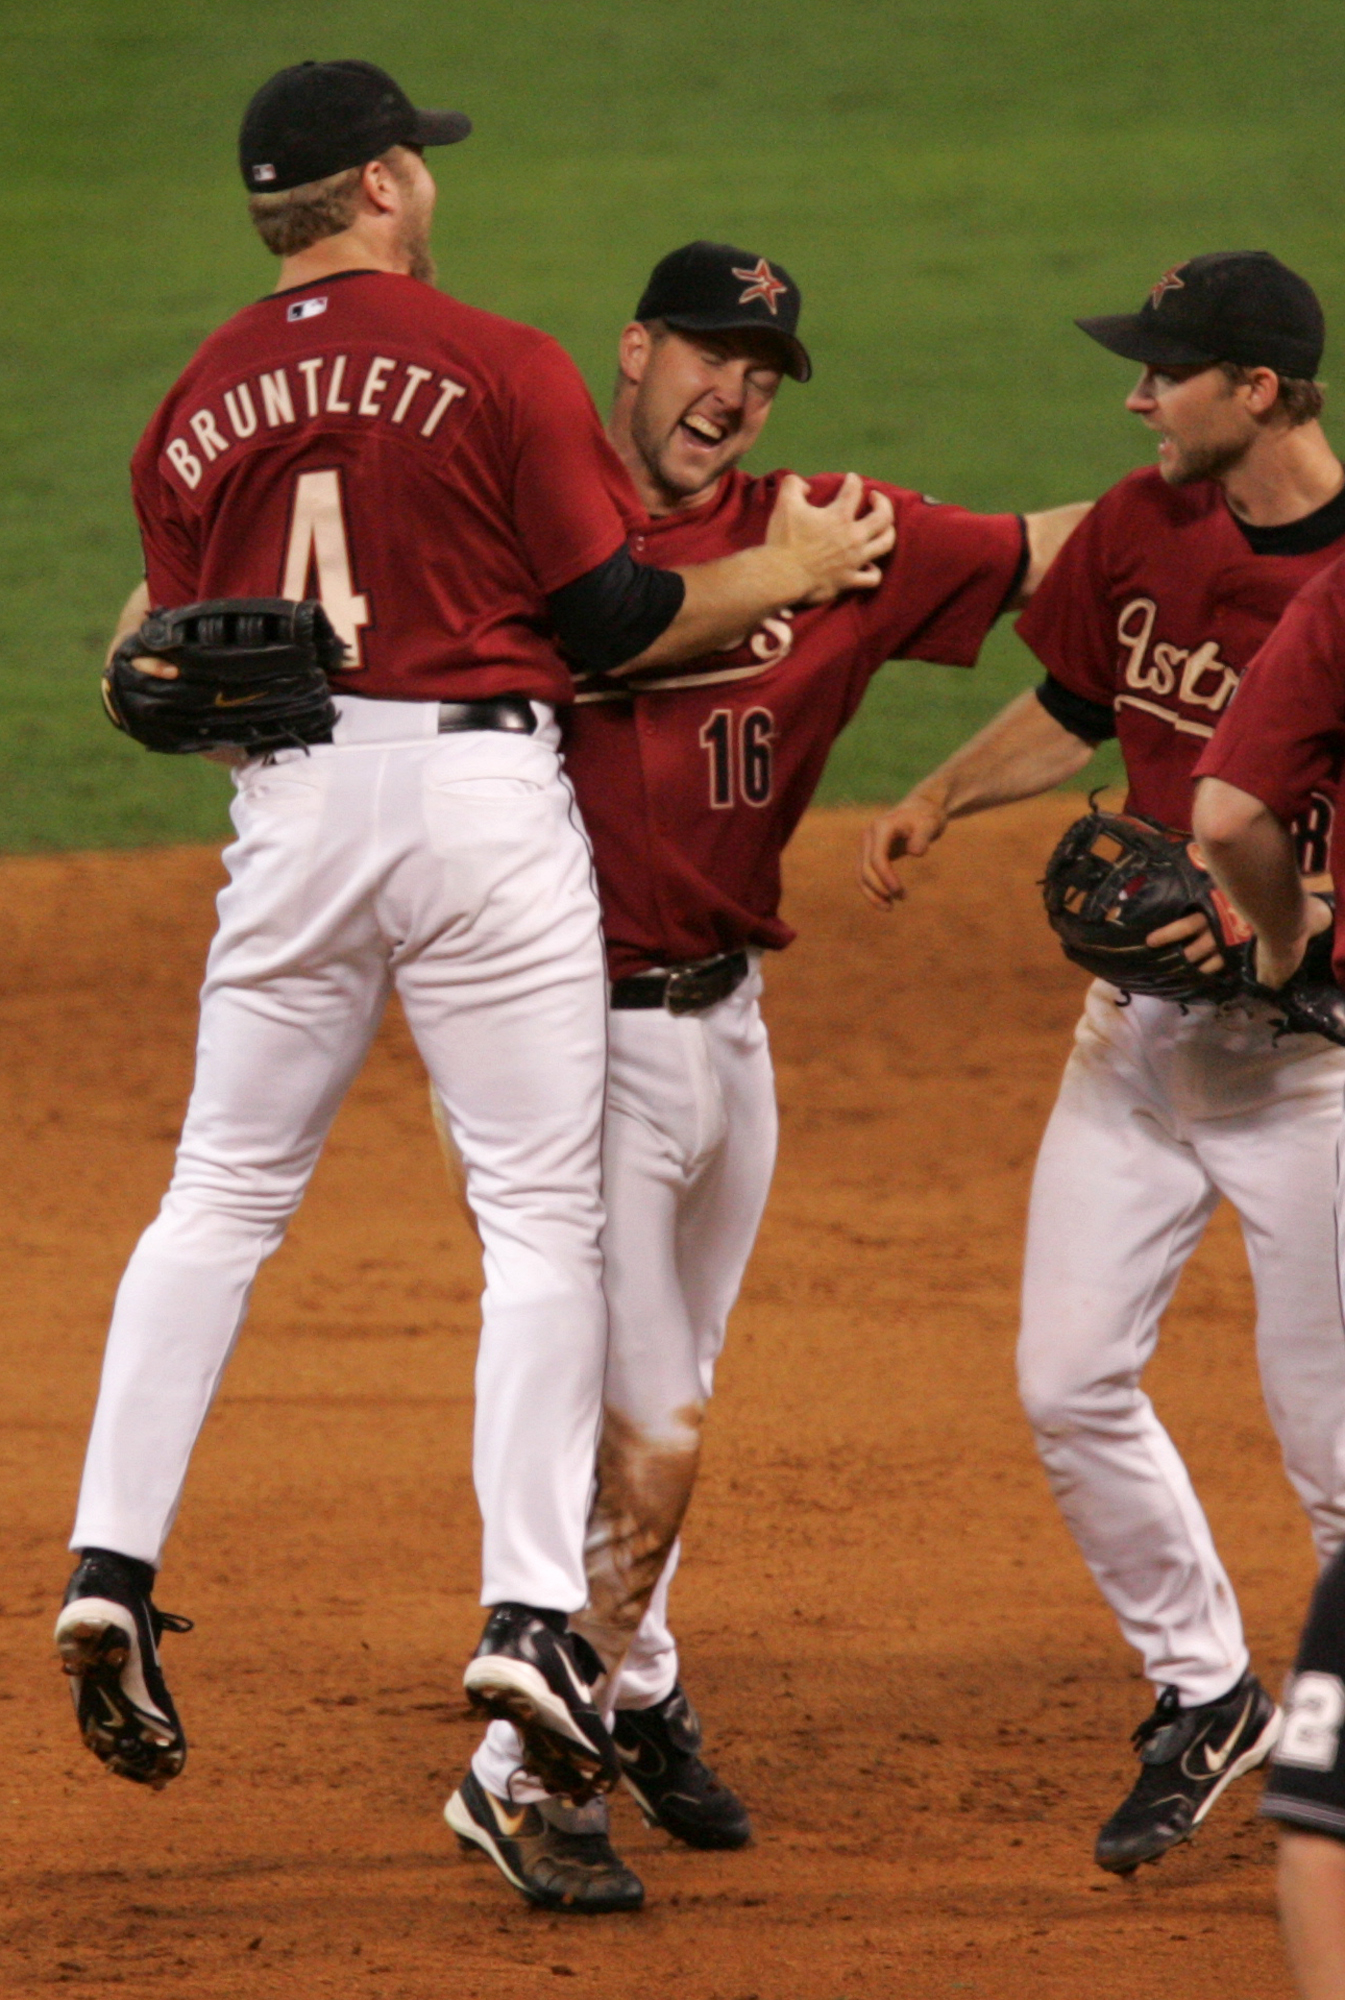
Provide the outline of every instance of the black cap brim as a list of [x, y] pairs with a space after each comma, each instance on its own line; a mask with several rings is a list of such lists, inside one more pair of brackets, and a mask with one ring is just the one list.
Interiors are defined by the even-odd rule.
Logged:
[[448, 111], [430, 111], [417, 109], [415, 116], [415, 123], [412, 135], [408, 143], [421, 146], [432, 146], [453, 144], [467, 138], [473, 130], [472, 121], [466, 114]]
[[762, 335], [773, 341], [783, 352], [784, 372], [801, 384], [811, 379], [812, 365], [806, 349], [796, 336], [762, 322], [759, 318], [711, 313], [679, 313], [674, 315], [660, 315], [665, 324], [675, 329], [691, 332], [720, 332], [743, 330]]
[[1221, 358], [1161, 332], [1143, 314], [1127, 314], [1075, 319], [1075, 325], [1110, 351], [1145, 366], [1210, 366]]

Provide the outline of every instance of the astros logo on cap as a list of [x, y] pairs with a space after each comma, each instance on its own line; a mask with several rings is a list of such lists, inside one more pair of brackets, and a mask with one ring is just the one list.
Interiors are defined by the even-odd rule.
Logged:
[[759, 258], [755, 266], [749, 269], [732, 268], [733, 277], [746, 281], [746, 288], [740, 295], [738, 304], [746, 304], [758, 298], [764, 300], [773, 316], [777, 314], [777, 298], [789, 289], [788, 284], [775, 276], [768, 262], [763, 258]]
[[1150, 300], [1152, 307], [1157, 308], [1168, 291], [1185, 288], [1184, 281], [1178, 273], [1186, 267], [1182, 265], [1170, 269], [1163, 274], [1151, 289]]

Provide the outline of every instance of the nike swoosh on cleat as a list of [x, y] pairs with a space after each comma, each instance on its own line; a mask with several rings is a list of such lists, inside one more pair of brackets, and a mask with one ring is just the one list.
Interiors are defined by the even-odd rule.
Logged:
[[528, 1808], [512, 1813], [491, 1792], [486, 1794], [494, 1818], [501, 1833], [506, 1837], [511, 1839], [517, 1837], [525, 1821]]
[[578, 1697], [587, 1708], [592, 1706], [591, 1692], [580, 1679], [564, 1648], [558, 1647], [555, 1654], [563, 1665]]
[[[666, 1757], [654, 1745], [646, 1743], [634, 1751], [628, 1750], [618, 1743], [616, 1747], [621, 1762], [633, 1769], [642, 1770], [642, 1775], [650, 1780], [664, 1776], [669, 1769]], [[646, 1755], [654, 1760], [652, 1768], [643, 1768], [643, 1760]]]
[[1218, 1775], [1226, 1765], [1245, 1722], [1251, 1710], [1254, 1697], [1249, 1695], [1237, 1722], [1229, 1732], [1222, 1749], [1218, 1751], [1213, 1750], [1207, 1741], [1204, 1747], [1206, 1765], [1210, 1775]]

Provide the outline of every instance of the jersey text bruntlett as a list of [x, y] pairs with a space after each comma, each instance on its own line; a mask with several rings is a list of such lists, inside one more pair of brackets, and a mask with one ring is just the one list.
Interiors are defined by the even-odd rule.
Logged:
[[338, 353], [314, 356], [242, 379], [186, 416], [184, 430], [168, 439], [163, 456], [182, 484], [193, 492], [200, 484], [205, 470], [240, 443], [315, 419], [345, 416], [379, 422], [427, 440], [433, 438], [450, 406], [467, 394], [466, 386], [431, 368], [377, 353], [367, 358]]

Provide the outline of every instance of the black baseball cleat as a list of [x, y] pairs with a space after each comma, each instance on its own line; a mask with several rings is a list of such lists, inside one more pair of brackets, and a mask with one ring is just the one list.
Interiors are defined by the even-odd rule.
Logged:
[[1165, 1687], [1151, 1715], [1137, 1728], [1132, 1739], [1143, 1767], [1132, 1792], [1099, 1832], [1094, 1855], [1101, 1868], [1127, 1875], [1142, 1863], [1155, 1861], [1168, 1849], [1190, 1838], [1221, 1794], [1236, 1779], [1267, 1760], [1280, 1733], [1280, 1710], [1250, 1671], [1224, 1698], [1184, 1709], [1175, 1687]]
[[708, 1850], [738, 1849], [751, 1842], [752, 1828], [747, 1808], [699, 1756], [703, 1738], [699, 1718], [679, 1683], [664, 1700], [646, 1709], [617, 1711], [612, 1733], [621, 1762], [623, 1782], [635, 1798], [648, 1824], [662, 1828], [691, 1847]]
[[513, 1722], [523, 1741], [523, 1766], [548, 1792], [579, 1804], [615, 1786], [621, 1774], [613, 1741], [593, 1702], [589, 1681], [603, 1673], [600, 1659], [583, 1638], [567, 1631], [565, 1614], [507, 1602], [492, 1609], [480, 1644], [463, 1677], [472, 1706], [493, 1718]]
[[578, 1807], [558, 1798], [514, 1808], [489, 1793], [470, 1770], [445, 1807], [445, 1819], [465, 1849], [480, 1848], [525, 1899], [546, 1909], [593, 1915], [641, 1909], [645, 1897], [642, 1883], [613, 1850], [608, 1837], [607, 1800], [597, 1797]]
[[80, 1730], [87, 1747], [116, 1774], [159, 1791], [182, 1771], [186, 1755], [186, 1739], [159, 1665], [156, 1645], [163, 1631], [191, 1631], [192, 1621], [159, 1611], [150, 1598], [155, 1574], [150, 1565], [109, 1551], [85, 1549], [69, 1585], [55, 1628], [56, 1647], [65, 1673], [71, 1677], [71, 1691]]

